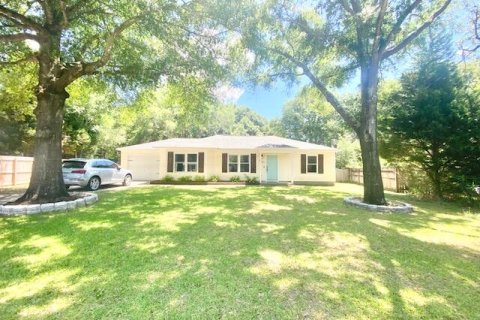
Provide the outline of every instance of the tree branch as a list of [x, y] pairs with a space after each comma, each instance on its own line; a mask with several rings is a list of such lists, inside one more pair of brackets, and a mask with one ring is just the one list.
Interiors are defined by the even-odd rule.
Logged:
[[355, 13], [353, 9], [354, 8], [351, 8], [346, 0], [341, 0], [341, 4], [346, 11], [351, 15], [355, 15]]
[[473, 22], [474, 28], [474, 33], [475, 39], [480, 41], [480, 10], [477, 6], [475, 9]]
[[65, 4], [63, 0], [59, 0], [60, 2], [60, 7], [62, 14], [62, 16], [63, 20], [61, 24], [63, 28], [64, 27], [67, 26], [68, 22], [67, 14], [66, 9], [66, 8]]
[[446, 9], [448, 7], [452, 0], [446, 0], [442, 6], [438, 10], [434, 12], [432, 16], [426, 21], [416, 30], [412, 32], [402, 40], [395, 46], [388, 49], [384, 52], [381, 58], [385, 59], [391, 56], [399, 51], [403, 49], [412, 41], [416, 38], [427, 28], [435, 21], [437, 17], [441, 15]]
[[2, 5], [0, 5], [0, 15], [16, 24], [18, 26], [24, 28], [29, 28], [37, 31], [40, 32], [44, 31], [44, 30], [43, 26], [42, 26], [33, 20], [13, 10], [9, 9]]
[[364, 44], [364, 39], [366, 39], [365, 34], [364, 36], [365, 30], [364, 26], [359, 16], [362, 10], [360, 3], [355, 0], [350, 0], [351, 8], [346, 0], [341, 0], [341, 4], [345, 10], [351, 15], [355, 25], [357, 44], [356, 49], [357, 55], [360, 61], [364, 63], [367, 48]]
[[377, 17], [376, 24], [375, 35], [374, 42], [372, 48], [372, 53], [375, 53], [379, 51], [380, 46], [380, 42], [382, 34], [382, 27], [387, 6], [388, 1], [386, 0], [381, 0], [380, 5], [380, 11]]
[[303, 69], [303, 73], [310, 79], [315, 87], [323, 94], [326, 99], [332, 106], [340, 115], [344, 120], [353, 130], [358, 131], [360, 126], [356, 119], [343, 107], [341, 103], [329, 89], [326, 86], [320, 79], [314, 75], [306, 64], [301, 62], [296, 59], [291, 55], [283, 51], [274, 48], [270, 49], [270, 50], [284, 57], [290, 61], [294, 64]]
[[386, 47], [400, 31], [402, 25], [407, 17], [419, 6], [422, 1], [423, 0], [416, 0], [410, 4], [407, 8], [399, 17], [397, 21], [390, 32], [387, 36], [385, 43], [385, 47], [383, 49], [387, 48]]
[[37, 60], [37, 58], [35, 55], [31, 55], [24, 58], [12, 61], [0, 61], [0, 65], [14, 65], [23, 63], [28, 62], [32, 62]]
[[0, 42], [17, 42], [25, 40], [33, 40], [37, 41], [38, 39], [36, 35], [28, 33], [17, 33], [19, 34], [14, 34], [0, 35]]
[[129, 27], [136, 23], [142, 15], [141, 14], [128, 19], [121, 24], [113, 30], [107, 38], [103, 54], [97, 61], [90, 63], [85, 64], [85, 71], [87, 75], [91, 70], [93, 73], [97, 69], [103, 66], [108, 62], [111, 57], [112, 50], [116, 40], [121, 34], [125, 30]]
[[137, 22], [140, 17], [143, 16], [143, 13], [136, 16], [130, 18], [126, 20], [121, 24], [114, 29], [107, 37], [102, 56], [97, 60], [93, 62], [83, 63], [85, 62], [78, 62], [73, 65], [66, 70], [59, 79], [55, 82], [55, 86], [59, 88], [64, 88], [75, 80], [81, 76], [86, 75], [90, 75], [95, 74], [98, 69], [106, 65], [106, 63], [110, 60], [112, 52], [113, 47], [117, 39], [121, 34], [125, 30], [132, 25]]
[[50, 7], [47, 1], [48, 0], [38, 0], [37, 2], [39, 3], [42, 8], [42, 10], [44, 13], [45, 19], [45, 23], [48, 24], [52, 24], [53, 22], [53, 15]]

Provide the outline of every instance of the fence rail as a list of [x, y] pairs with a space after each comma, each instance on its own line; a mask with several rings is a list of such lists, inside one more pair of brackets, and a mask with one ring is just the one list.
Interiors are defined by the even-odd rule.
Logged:
[[[336, 169], [336, 182], [347, 182], [352, 183], [363, 184], [363, 170], [360, 168], [348, 168], [344, 169]], [[391, 190], [396, 192], [400, 192], [399, 173], [396, 168], [382, 168], [382, 177], [384, 188], [387, 190]]]
[[29, 184], [31, 174], [33, 161], [33, 157], [27, 157], [5, 156], [0, 156], [0, 187], [12, 186], [24, 184]]

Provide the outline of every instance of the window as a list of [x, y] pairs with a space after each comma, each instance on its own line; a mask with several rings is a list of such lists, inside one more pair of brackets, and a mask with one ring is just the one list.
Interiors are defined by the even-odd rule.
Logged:
[[178, 172], [184, 172], [185, 170], [185, 154], [175, 154], [175, 171]]
[[94, 161], [91, 166], [94, 168], [106, 168], [107, 166], [106, 167], [106, 162], [102, 160], [96, 160], [98, 161]]
[[109, 168], [116, 169], [117, 167], [116, 163], [115, 163], [112, 161], [105, 161], [105, 168]]
[[66, 169], [80, 169], [85, 167], [86, 162], [82, 161], [64, 161], [62, 167]]
[[228, 159], [229, 161], [229, 166], [228, 164], [229, 172], [238, 172], [238, 155], [229, 155]]
[[241, 155], [240, 158], [240, 172], [249, 172], [250, 170], [250, 162], [249, 155]]
[[317, 171], [317, 157], [315, 156], [308, 156], [307, 159], [307, 172], [310, 173], [316, 173]]
[[198, 159], [197, 154], [188, 154], [187, 157], [187, 171], [190, 172], [196, 172], [197, 170], [197, 161]]
[[228, 171], [231, 172], [250, 172], [250, 156], [248, 155], [229, 155], [228, 158]]
[[198, 154], [175, 154], [175, 171], [178, 172], [197, 172], [198, 166]]

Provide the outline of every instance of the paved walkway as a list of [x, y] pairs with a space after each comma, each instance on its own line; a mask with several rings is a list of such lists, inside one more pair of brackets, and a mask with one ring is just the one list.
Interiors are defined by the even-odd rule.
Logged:
[[[20, 186], [0, 188], [0, 205], [13, 201], [19, 198], [24, 193], [28, 186], [24, 185]], [[131, 185], [127, 187], [120, 185], [114, 185], [116, 184], [111, 185], [101, 186], [100, 191], [116, 191], [125, 190], [125, 189], [149, 184], [149, 181], [132, 181]], [[83, 191], [87, 190], [79, 187], [71, 187], [68, 191]]]

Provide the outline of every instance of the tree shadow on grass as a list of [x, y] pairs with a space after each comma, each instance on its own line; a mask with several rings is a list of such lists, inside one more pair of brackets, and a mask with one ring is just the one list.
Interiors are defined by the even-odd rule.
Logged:
[[[437, 221], [435, 214], [415, 217], [387, 215], [383, 216], [344, 206], [341, 201], [343, 194], [318, 187], [287, 188], [283, 187], [203, 190], [199, 189], [141, 188], [120, 193], [105, 194], [95, 206], [72, 213], [46, 215], [1, 220], [1, 228], [6, 230], [0, 249], [2, 259], [0, 283], [0, 312], [10, 318], [21, 316], [70, 318], [79, 316], [90, 318], [302, 318], [443, 318], [448, 317], [471, 318], [475, 316], [474, 303], [479, 297], [478, 287], [480, 268], [478, 262], [478, 252], [452, 246], [421, 241], [408, 234], [409, 230], [428, 227], [431, 221]], [[409, 226], [400, 233], [396, 228], [403, 223]]]

